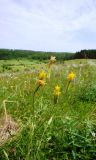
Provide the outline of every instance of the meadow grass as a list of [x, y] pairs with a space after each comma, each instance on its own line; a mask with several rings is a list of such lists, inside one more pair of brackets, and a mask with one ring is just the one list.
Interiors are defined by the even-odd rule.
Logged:
[[[36, 64], [36, 62], [32, 65], [27, 60], [22, 62], [20, 61], [19, 66], [21, 63], [28, 67], [32, 72], [23, 71], [16, 74], [12, 73], [7, 75], [6, 72], [0, 76], [0, 122], [2, 123], [5, 114], [4, 105], [4, 100], [6, 100], [6, 104], [7, 115], [11, 117], [13, 121], [17, 124], [18, 128], [15, 132], [10, 134], [7, 129], [4, 133], [6, 137], [9, 133], [9, 136], [6, 140], [1, 137], [0, 152], [0, 160], [80, 160], [96, 160], [96, 64], [95, 66], [96, 61], [92, 60], [76, 60], [66, 61], [61, 64], [57, 62], [51, 67], [50, 76], [46, 78], [46, 85], [39, 88], [39, 89], [36, 93], [34, 101], [34, 115], [32, 114], [33, 104], [33, 98], [34, 92], [37, 86], [38, 76], [39, 71], [43, 70], [48, 74], [48, 66], [44, 62]], [[54, 105], [54, 88], [57, 83], [60, 87], [61, 93], [58, 98], [58, 103]], [[75, 79], [71, 82], [66, 93], [66, 88], [68, 83], [67, 76], [70, 71], [73, 71], [76, 75]], [[9, 63], [12, 64], [12, 62]]]
[[[5, 60], [0, 60], [0, 73], [4, 72], [7, 73], [5, 72], [9, 73], [21, 71], [30, 71], [31, 69], [35, 69], [35, 67], [40, 68], [43, 64], [43, 63], [41, 60], [41, 62], [38, 60], [33, 60], [29, 59], [31, 60], [25, 59], [21, 58], [23, 59], [19, 59]], [[45, 60], [44, 64], [46, 62]], [[42, 65], [39, 64], [41, 64], [42, 62]]]

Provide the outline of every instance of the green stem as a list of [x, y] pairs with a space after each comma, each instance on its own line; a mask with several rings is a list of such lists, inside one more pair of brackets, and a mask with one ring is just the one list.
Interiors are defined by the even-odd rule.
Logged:
[[65, 93], [66, 95], [67, 92], [71, 81], [69, 81], [66, 88]]
[[39, 84], [33, 94], [33, 102], [32, 113], [34, 117], [34, 105], [35, 99], [35, 95], [38, 90], [40, 86]]
[[54, 96], [54, 105], [57, 104], [58, 100], [58, 97], [56, 96]]

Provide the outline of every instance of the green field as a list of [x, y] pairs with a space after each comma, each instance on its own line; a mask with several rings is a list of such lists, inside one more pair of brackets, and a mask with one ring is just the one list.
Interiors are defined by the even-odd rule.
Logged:
[[[4, 72], [7, 73], [5, 72], [9, 73], [21, 71], [28, 71], [32, 70], [37, 66], [39, 65], [41, 68], [41, 62], [42, 64], [44, 63], [39, 61], [40, 60], [31, 60], [23, 59], [15, 60], [17, 59], [14, 59], [10, 60], [0, 60], [0, 73]], [[44, 61], [45, 64], [47, 62], [45, 61]]]
[[[47, 60], [42, 62], [38, 60], [30, 60], [23, 59], [19, 60], [0, 60], [0, 125], [0, 160], [96, 160], [96, 60], [87, 59], [73, 60], [65, 61], [61, 63], [58, 61], [51, 66], [50, 73], [50, 77], [48, 77], [49, 72]], [[36, 93], [33, 102], [34, 91], [36, 90], [39, 72], [44, 70], [47, 74], [45, 86], [41, 86]], [[54, 88], [57, 83], [60, 87], [61, 94], [58, 98], [58, 103], [54, 105]], [[69, 86], [66, 90], [68, 83], [67, 76], [70, 71], [74, 72], [76, 76]], [[34, 108], [34, 115], [33, 112], [33, 106]]]

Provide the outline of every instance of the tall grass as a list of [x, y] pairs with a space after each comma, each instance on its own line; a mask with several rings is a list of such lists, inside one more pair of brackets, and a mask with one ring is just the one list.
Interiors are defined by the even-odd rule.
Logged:
[[[33, 73], [23, 73], [15, 75], [13, 73], [9, 76], [0, 76], [0, 114], [1, 120], [4, 114], [3, 100], [10, 101], [6, 105], [7, 114], [11, 116], [18, 125], [19, 129], [15, 135], [11, 135], [0, 147], [0, 160], [4, 160], [8, 159], [13, 160], [32, 160], [74, 160], [87, 160], [96, 159], [96, 107], [95, 100], [96, 92], [92, 89], [96, 87], [95, 83], [96, 77], [95, 68], [87, 63], [85, 62], [82, 66], [76, 61], [77, 65], [71, 65], [71, 60], [68, 65], [60, 64], [55, 64], [52, 68], [51, 72], [50, 79], [46, 79], [46, 85], [39, 89], [35, 96], [34, 107], [34, 116], [32, 115], [33, 95], [37, 84], [39, 69]], [[73, 71], [76, 75], [75, 79], [70, 85], [65, 95], [67, 83], [68, 83], [67, 78], [69, 71]], [[58, 103], [54, 104], [54, 87], [58, 83], [61, 89], [61, 93], [58, 99]], [[46, 65], [42, 65], [42, 69], [47, 71]], [[19, 102], [15, 104], [14, 102]], [[13, 103], [10, 103], [11, 100]], [[86, 88], [89, 87], [89, 89]]]

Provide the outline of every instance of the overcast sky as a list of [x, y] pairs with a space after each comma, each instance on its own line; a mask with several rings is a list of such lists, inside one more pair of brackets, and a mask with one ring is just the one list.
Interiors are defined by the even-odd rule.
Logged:
[[82, 49], [96, 49], [96, 0], [0, 0], [0, 48], [23, 49], [33, 50], [56, 51], [72, 51], [72, 52], [81, 50]]

